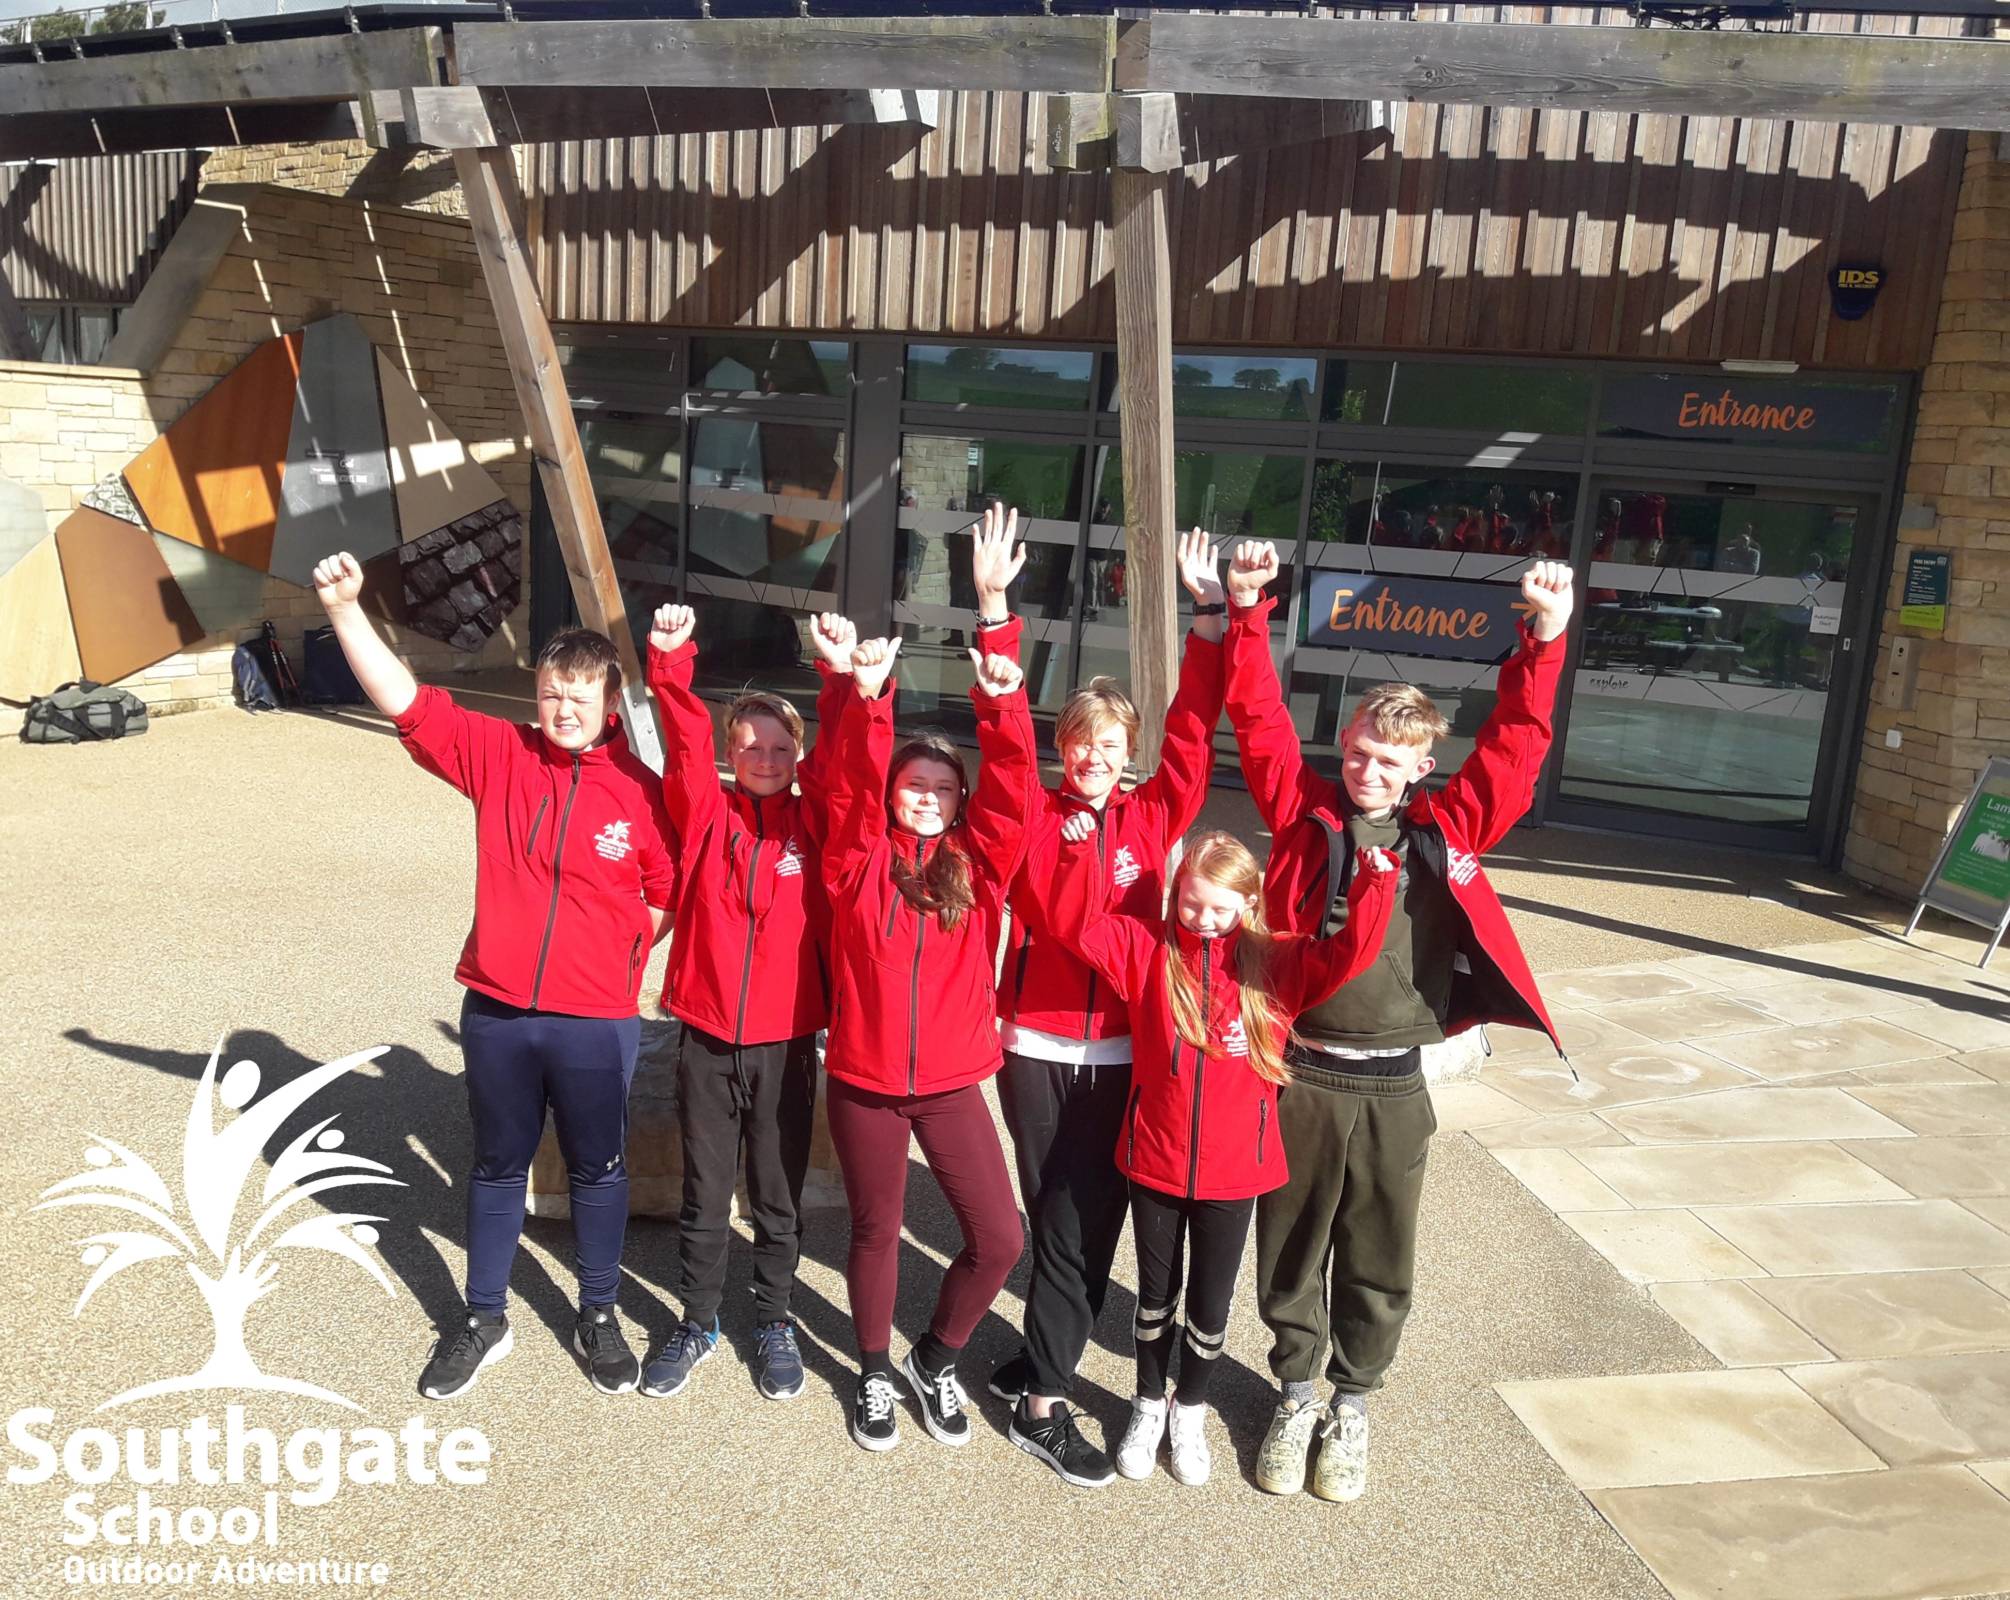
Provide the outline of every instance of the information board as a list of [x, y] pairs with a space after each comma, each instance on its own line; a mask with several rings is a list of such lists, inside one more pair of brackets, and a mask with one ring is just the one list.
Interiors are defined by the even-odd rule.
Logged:
[[1434, 658], [1496, 663], [1506, 660], [1518, 646], [1518, 621], [1530, 610], [1517, 585], [1417, 578], [1405, 575], [1344, 572], [1314, 572], [1308, 591], [1307, 643], [1328, 648], [1367, 650]]
[[1993, 930], [1980, 964], [1986, 966], [2010, 922], [2010, 758], [1992, 757], [1985, 765], [1922, 890], [1906, 932], [1910, 938], [1927, 906]]
[[1900, 616], [1901, 625], [1935, 631], [1944, 631], [1950, 590], [1951, 552], [1919, 549], [1908, 553]]

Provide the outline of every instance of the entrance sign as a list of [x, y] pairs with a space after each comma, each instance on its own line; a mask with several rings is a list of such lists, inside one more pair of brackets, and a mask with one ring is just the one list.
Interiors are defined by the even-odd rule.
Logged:
[[1506, 660], [1518, 645], [1518, 620], [1529, 608], [1514, 585], [1421, 579], [1398, 574], [1316, 572], [1312, 577], [1308, 600], [1308, 644], [1333, 648], [1367, 650], [1433, 658], [1495, 663]]
[[1922, 890], [1905, 934], [1909, 939], [1927, 906], [1994, 930], [1979, 964], [1986, 968], [2010, 924], [2010, 758], [1992, 757], [1985, 765]]
[[1900, 615], [1900, 625], [1934, 631], [1944, 631], [1950, 590], [1951, 553], [1945, 550], [1912, 550], [1908, 556]]
[[1601, 395], [1600, 433], [1608, 437], [1834, 450], [1877, 451], [1888, 446], [1899, 391], [1891, 384], [1847, 384], [1791, 379], [1756, 379], [1688, 374], [1630, 374], [1607, 376]]

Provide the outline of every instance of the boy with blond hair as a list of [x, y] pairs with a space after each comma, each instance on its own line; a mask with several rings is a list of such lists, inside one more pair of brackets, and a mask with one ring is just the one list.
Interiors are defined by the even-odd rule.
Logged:
[[[1572, 604], [1572, 572], [1563, 562], [1537, 561], [1521, 581], [1528, 617], [1515, 653], [1500, 669], [1496, 705], [1459, 772], [1435, 794], [1422, 788], [1448, 724], [1425, 694], [1410, 684], [1386, 683], [1366, 693], [1340, 736], [1341, 783], [1335, 784], [1308, 768], [1270, 656], [1266, 586], [1280, 571], [1274, 546], [1247, 540], [1237, 548], [1227, 576], [1226, 703], [1250, 791], [1274, 839], [1263, 890], [1272, 929], [1317, 936], [1344, 925], [1350, 868], [1361, 851], [1388, 850], [1402, 863], [1396, 899], [1375, 965], [1297, 1017], [1278, 1123], [1291, 1178], [1258, 1204], [1258, 1306], [1274, 1340], [1270, 1363], [1283, 1392], [1258, 1460], [1257, 1485], [1270, 1493], [1295, 1493], [1305, 1485], [1314, 1435], [1321, 1441], [1311, 1488], [1322, 1500], [1355, 1500], [1366, 1490], [1367, 1398], [1391, 1364], [1411, 1302], [1418, 1213], [1429, 1140], [1437, 1125], [1422, 1072], [1420, 1048], [1487, 1021], [1541, 1029], [1556, 1038], [1525, 959], [1478, 861], [1527, 810], [1551, 736], [1551, 714]], [[1319, 1395], [1322, 1364], [1332, 1397]]]

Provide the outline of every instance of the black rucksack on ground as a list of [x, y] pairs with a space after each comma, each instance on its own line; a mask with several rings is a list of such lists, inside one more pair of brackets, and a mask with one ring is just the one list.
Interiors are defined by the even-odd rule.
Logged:
[[132, 693], [85, 679], [64, 685], [29, 704], [20, 736], [25, 743], [76, 743], [115, 739], [147, 731], [148, 717], [146, 705]]
[[323, 626], [306, 631], [303, 642], [303, 680], [300, 699], [308, 705], [351, 705], [363, 702], [365, 695], [331, 626]]

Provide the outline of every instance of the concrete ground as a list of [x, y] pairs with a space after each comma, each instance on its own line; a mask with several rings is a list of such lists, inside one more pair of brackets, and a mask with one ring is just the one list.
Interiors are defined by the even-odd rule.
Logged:
[[[533, 1221], [517, 1269], [517, 1350], [458, 1403], [423, 1402], [412, 1387], [438, 1317], [455, 1306], [467, 1137], [451, 972], [470, 909], [473, 861], [465, 802], [412, 766], [369, 716], [211, 713], [159, 721], [145, 738], [91, 750], [0, 745], [0, 871], [8, 1002], [0, 1011], [0, 1075], [18, 1114], [4, 1163], [0, 1367], [10, 1406], [53, 1412], [24, 1426], [59, 1446], [71, 1429], [181, 1427], [234, 1401], [282, 1438], [299, 1428], [477, 1427], [494, 1453], [486, 1483], [352, 1483], [322, 1507], [281, 1504], [273, 1559], [388, 1562], [384, 1593], [838, 1594], [1314, 1591], [1362, 1597], [1662, 1596], [1664, 1587], [1511, 1410], [1494, 1386], [1719, 1370], [1719, 1359], [1471, 1136], [1451, 1130], [1434, 1144], [1416, 1311], [1388, 1389], [1375, 1402], [1374, 1485], [1352, 1509], [1261, 1496], [1248, 1480], [1270, 1401], [1247, 1270], [1217, 1387], [1216, 1480], [1196, 1491], [1159, 1478], [1090, 1493], [1068, 1489], [1004, 1440], [1005, 1409], [985, 1396], [976, 1441], [961, 1453], [934, 1446], [907, 1411], [897, 1452], [868, 1457], [842, 1431], [850, 1385], [841, 1212], [812, 1217], [798, 1302], [812, 1378], [804, 1399], [777, 1407], [755, 1397], [743, 1361], [750, 1323], [744, 1250], [735, 1253], [725, 1350], [677, 1400], [596, 1396], [569, 1357], [569, 1230]], [[119, 1390], [200, 1367], [211, 1347], [210, 1322], [190, 1274], [172, 1258], [143, 1261], [109, 1280], [74, 1321], [70, 1312], [93, 1269], [85, 1241], [133, 1223], [104, 1209], [32, 1210], [38, 1194], [85, 1168], [98, 1136], [150, 1159], [178, 1194], [191, 1095], [220, 1039], [222, 1065], [251, 1059], [270, 1085], [369, 1045], [391, 1050], [318, 1094], [287, 1134], [335, 1114], [348, 1151], [385, 1161], [406, 1187], [351, 1190], [326, 1201], [377, 1216], [388, 1296], [355, 1264], [315, 1249], [278, 1252], [279, 1277], [245, 1324], [259, 1368], [338, 1390], [360, 1409], [273, 1393], [178, 1393], [93, 1412]], [[1748, 857], [1550, 831], [1511, 838], [1495, 874], [1540, 970], [1730, 954], [1839, 939], [1893, 909], [1853, 897], [1836, 881]], [[109, 1552], [62, 1542], [82, 1515], [134, 1499], [125, 1479], [81, 1487], [60, 1473], [45, 1483], [13, 1482], [0, 1510], [0, 1593], [67, 1593], [63, 1558]], [[955, 1230], [932, 1182], [915, 1161], [897, 1345], [919, 1333]], [[1120, 1428], [1126, 1405], [1131, 1271], [1120, 1274], [1083, 1375], [1091, 1435]], [[664, 1335], [675, 1228], [635, 1224], [621, 1309], [638, 1346]], [[973, 1378], [1014, 1347], [1024, 1264], [970, 1346]], [[257, 1506], [263, 1486], [150, 1488], [156, 1505]], [[206, 1587], [220, 1546], [141, 1551], [152, 1559], [201, 1558], [194, 1585], [126, 1584], [134, 1594]], [[10, 1437], [7, 1465], [32, 1468], [34, 1449]], [[1964, 1003], [2000, 1004], [1987, 986]]]

